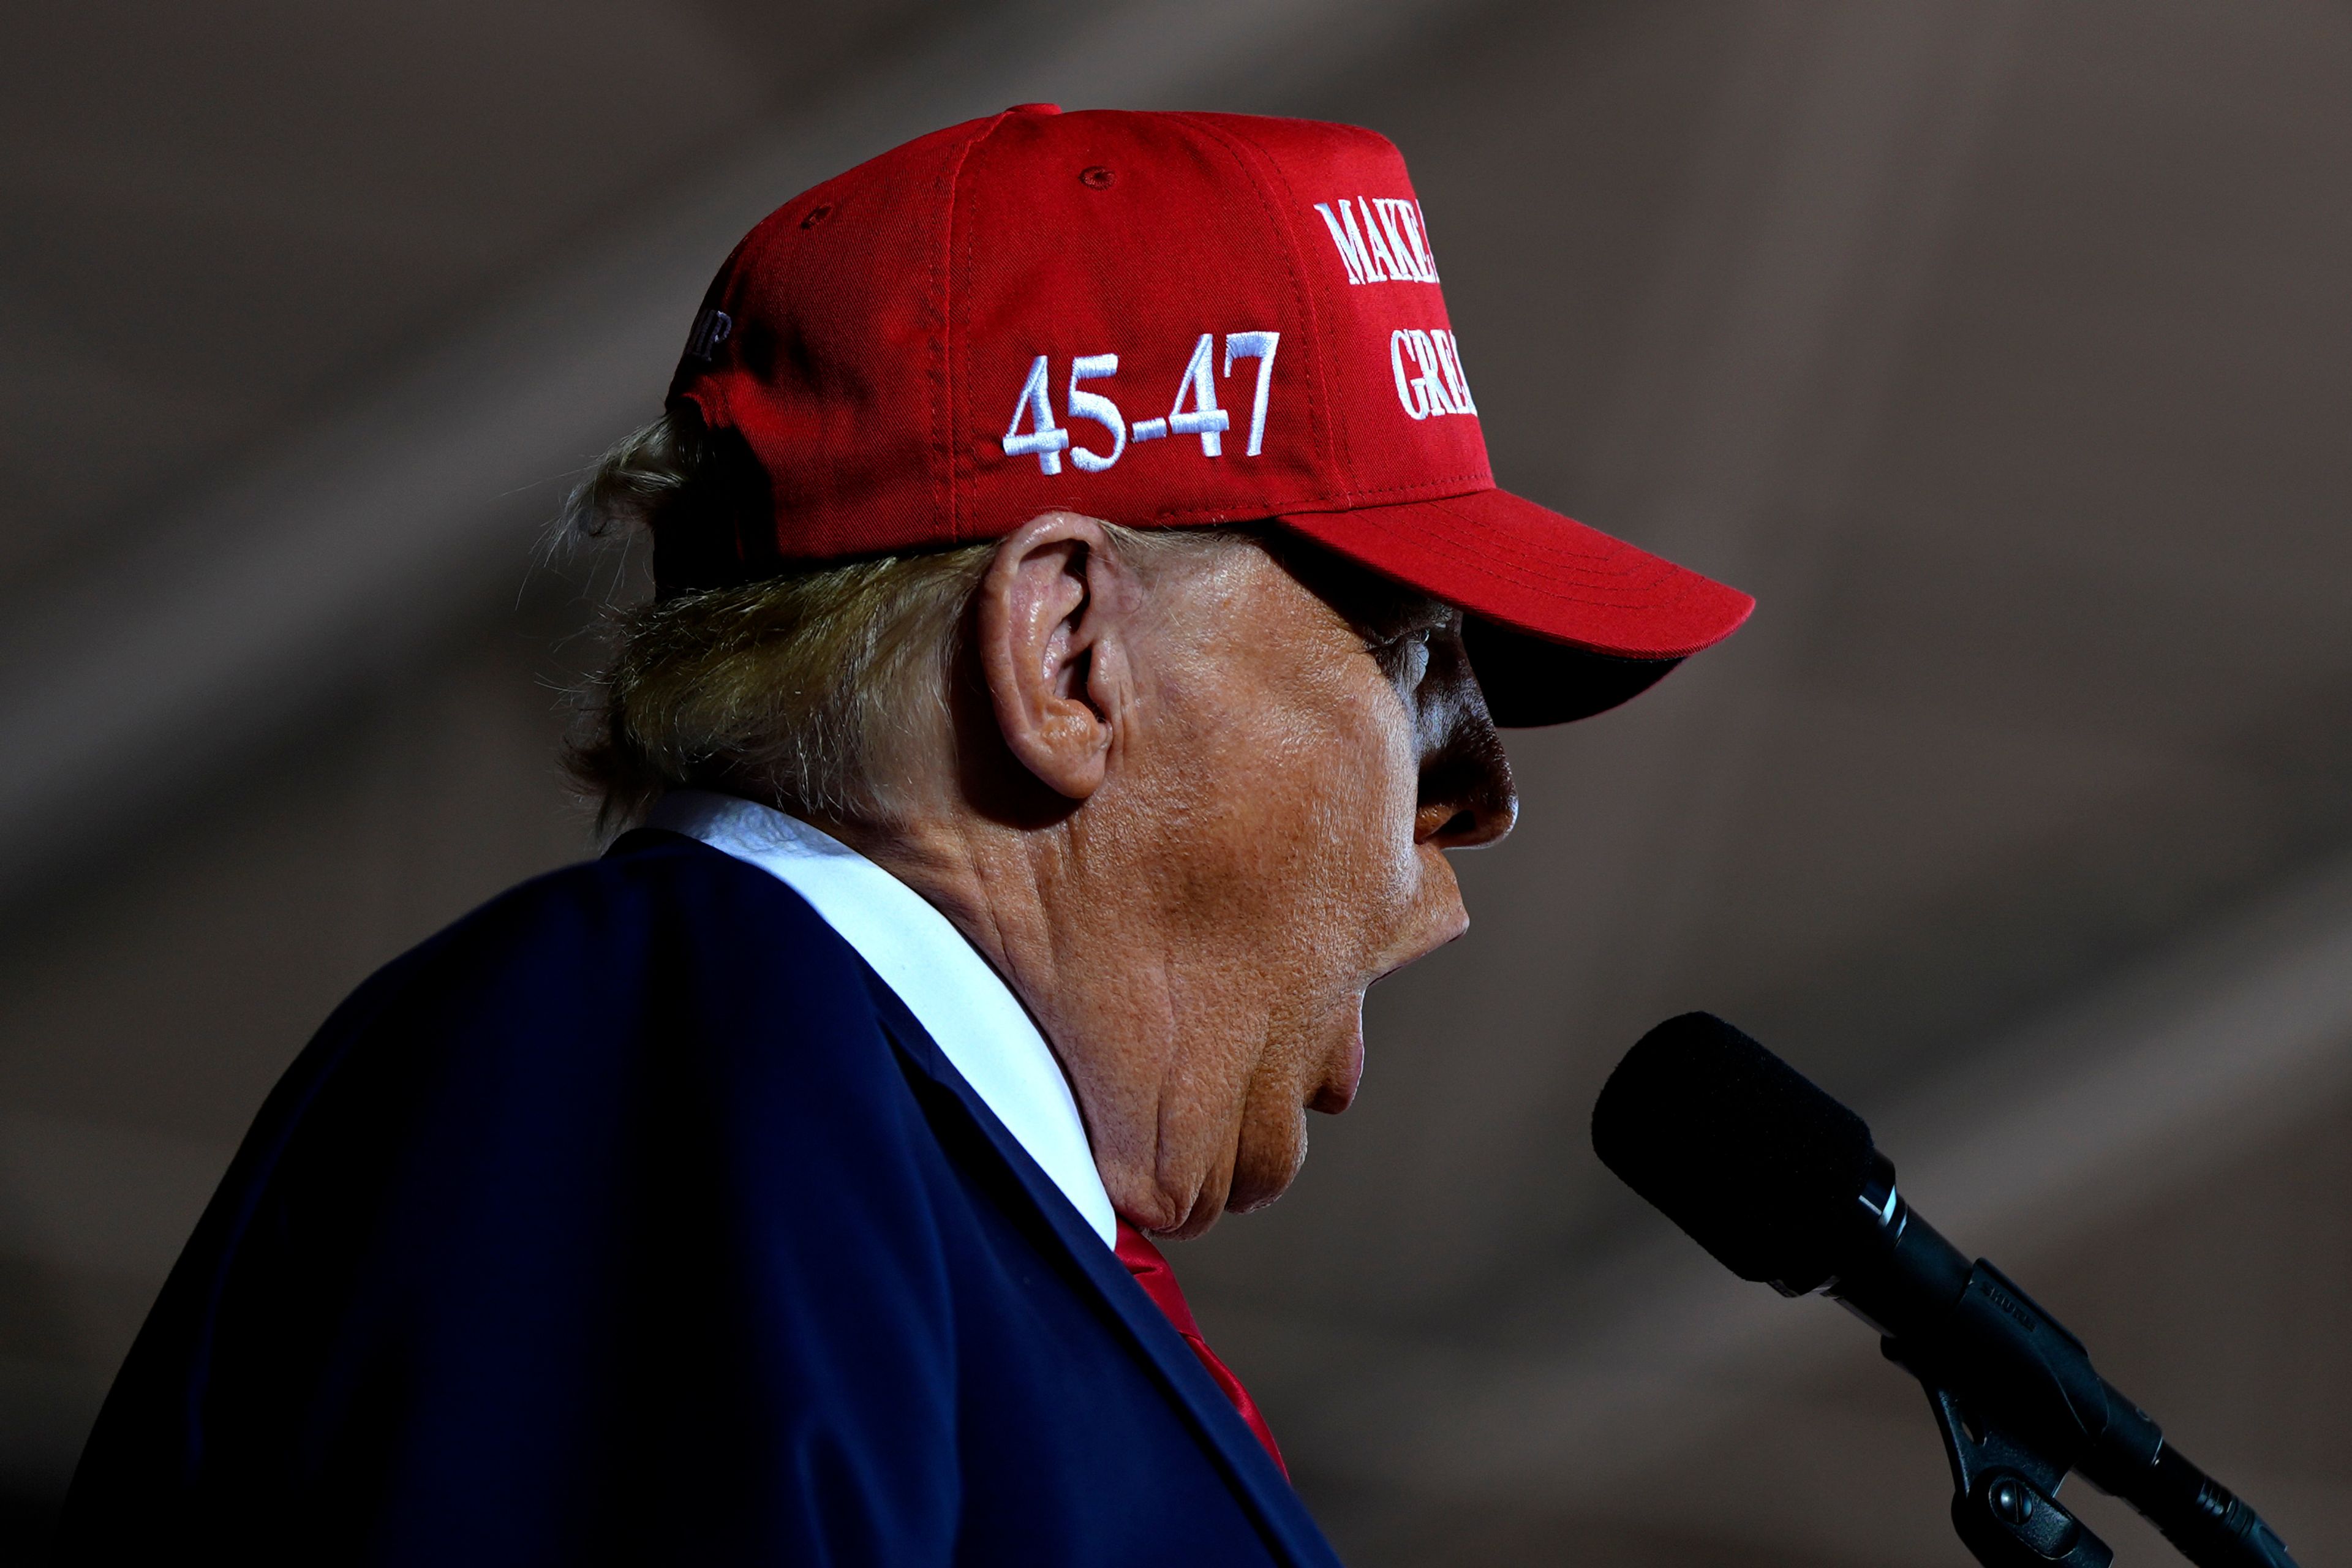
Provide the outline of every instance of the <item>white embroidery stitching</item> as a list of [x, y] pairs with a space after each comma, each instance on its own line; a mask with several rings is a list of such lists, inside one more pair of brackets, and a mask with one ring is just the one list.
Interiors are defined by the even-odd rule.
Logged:
[[1433, 284], [1440, 282], [1418, 201], [1395, 203], [1398, 221], [1413, 253], [1416, 266], [1423, 281]]
[[1459, 412], [1475, 416], [1478, 411], [1466, 384], [1466, 374], [1461, 365], [1457, 338], [1449, 331], [1436, 331], [1432, 335], [1440, 358], [1440, 366]]
[[[1007, 457], [1037, 456], [1043, 474], [1056, 475], [1062, 471], [1059, 453], [1070, 445], [1069, 434], [1056, 426], [1050, 405], [1048, 357], [1042, 354], [1035, 357], [1024, 385], [1011, 423], [1002, 443]], [[1034, 419], [1034, 433], [1027, 435], [1017, 434], [1024, 415]]]
[[1438, 284], [1439, 279], [1419, 202], [1400, 198], [1369, 198], [1360, 195], [1351, 200], [1342, 197], [1332, 203], [1312, 204], [1329, 234], [1352, 286], [1394, 280]]
[[[1256, 358], [1258, 364], [1249, 437], [1244, 456], [1255, 457], [1262, 453], [1269, 395], [1271, 377], [1280, 334], [1276, 331], [1259, 331], [1227, 334], [1224, 346], [1223, 374], [1230, 377], [1235, 358]], [[1204, 335], [1202, 346], [1205, 347], [1208, 340]]]
[[1350, 285], [1360, 285], [1367, 281], [1366, 273], [1371, 266], [1346, 200], [1342, 197], [1339, 202], [1340, 216], [1335, 216], [1329, 204], [1315, 203], [1315, 210], [1322, 216], [1347, 271]]
[[[1198, 339], [1181, 379], [1165, 426], [1171, 435], [1198, 435], [1204, 457], [1214, 458], [1222, 456], [1222, 433], [1230, 427], [1230, 416], [1219, 406], [1212, 370], [1215, 334], [1203, 332]], [[1194, 398], [1194, 411], [1187, 413], [1182, 408], [1188, 393]]]
[[1391, 331], [1390, 355], [1397, 390], [1401, 404], [1410, 417], [1417, 421], [1427, 418], [1432, 411], [1425, 399], [1425, 382], [1419, 378], [1408, 383], [1402, 363], [1402, 353], [1410, 345], [1410, 332], [1404, 329], [1398, 329]]
[[1435, 346], [1428, 333], [1415, 329], [1412, 334], [1412, 349], [1428, 389], [1429, 402], [1433, 413], [1455, 414], [1465, 412], [1454, 401], [1445, 384]]
[[1107, 377], [1118, 372], [1118, 357], [1116, 353], [1076, 357], [1073, 362], [1067, 401], [1069, 417], [1074, 421], [1083, 418], [1099, 423], [1113, 433], [1113, 446], [1108, 455], [1098, 455], [1082, 446], [1071, 447], [1070, 459], [1081, 471], [1098, 472], [1114, 466], [1125, 450], [1129, 437], [1126, 422], [1116, 404], [1104, 395], [1078, 391], [1079, 381]]
[[1391, 198], [1379, 198], [1371, 204], [1379, 226], [1388, 242], [1390, 252], [1412, 281], [1427, 282], [1431, 280], [1421, 265], [1417, 252], [1405, 237], [1410, 226], [1401, 226], [1400, 218], [1403, 202]]
[[1387, 245], [1377, 213], [1367, 199], [1360, 195], [1356, 200], [1365, 217], [1364, 235], [1373, 260], [1378, 264], [1381, 275], [1393, 280], [1418, 280], [1406, 271]]
[[[1475, 416], [1477, 411], [1460, 364], [1456, 339], [1447, 330], [1397, 329], [1391, 331], [1390, 355], [1400, 402], [1407, 415], [1415, 421], [1451, 414]], [[1403, 360], [1410, 354], [1419, 374], [1408, 379]]]
[[[1216, 381], [1232, 376], [1235, 360], [1255, 359], [1257, 366], [1245, 456], [1255, 457], [1263, 453], [1274, 364], [1281, 334], [1272, 330], [1226, 334], [1222, 373], [1217, 369], [1215, 333], [1203, 332], [1196, 339], [1168, 416], [1129, 423], [1111, 397], [1080, 389], [1082, 382], [1109, 377], [1119, 370], [1119, 354], [1074, 356], [1066, 395], [1066, 416], [1073, 425], [1086, 419], [1101, 425], [1113, 437], [1107, 454], [1076, 444], [1072, 430], [1056, 426], [1050, 402], [1050, 355], [1033, 359], [1001, 446], [1009, 457], [1036, 456], [1043, 474], [1059, 475], [1064, 452], [1081, 472], [1097, 473], [1115, 466], [1129, 445], [1185, 434], [1200, 437], [1204, 458], [1223, 456], [1223, 436], [1233, 428], [1233, 415], [1220, 405]], [[1427, 407], [1433, 399], [1443, 407], [1445, 395], [1431, 360], [1425, 334], [1417, 349], [1408, 334], [1400, 334], [1424, 373], [1416, 382]], [[1405, 394], [1401, 363], [1398, 371], [1401, 398]], [[1033, 426], [1028, 434], [1020, 431], [1024, 419]]]

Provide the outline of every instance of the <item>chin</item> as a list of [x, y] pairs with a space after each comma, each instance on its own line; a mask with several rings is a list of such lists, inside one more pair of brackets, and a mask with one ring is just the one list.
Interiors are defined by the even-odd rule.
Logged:
[[1333, 1045], [1326, 1056], [1326, 1069], [1322, 1079], [1304, 1100], [1307, 1109], [1325, 1114], [1339, 1115], [1349, 1108], [1360, 1087], [1366, 1060], [1362, 1012], [1364, 991], [1360, 989], [1352, 994], [1332, 1030]]
[[1172, 1234], [1186, 1238], [1205, 1232], [1222, 1213], [1246, 1214], [1273, 1204], [1289, 1189], [1303, 1168], [1308, 1147], [1307, 1111], [1338, 1115], [1350, 1105], [1361, 1081], [1365, 1058], [1362, 1017], [1363, 988], [1360, 986], [1328, 1007], [1316, 1023], [1296, 1022], [1286, 1042], [1276, 1045], [1258, 1065], [1231, 1146], [1233, 1162], [1223, 1204], [1212, 1209], [1205, 1201], [1212, 1188], [1204, 1185], [1193, 1201], [1194, 1206]]
[[1247, 1214], [1272, 1205], [1289, 1189], [1304, 1164], [1308, 1142], [1303, 1110], [1293, 1115], [1290, 1139], [1285, 1141], [1263, 1136], [1245, 1138], [1237, 1158], [1233, 1184], [1226, 1205], [1226, 1213]]
[[1305, 1095], [1295, 1080], [1281, 1089], [1269, 1082], [1251, 1097], [1234, 1137], [1232, 1165], [1223, 1208], [1232, 1213], [1248, 1213], [1270, 1205], [1287, 1192], [1304, 1164], [1308, 1144]]

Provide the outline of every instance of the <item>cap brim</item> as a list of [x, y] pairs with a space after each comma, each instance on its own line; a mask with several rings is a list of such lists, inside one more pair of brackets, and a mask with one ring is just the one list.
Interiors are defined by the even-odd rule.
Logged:
[[1652, 685], [1681, 659], [1727, 637], [1755, 607], [1751, 596], [1504, 490], [1491, 489], [1443, 500], [1279, 517], [1277, 522], [1334, 552], [1458, 606], [1470, 616], [1470, 654], [1496, 722], [1516, 727], [1560, 722], [1610, 708]]

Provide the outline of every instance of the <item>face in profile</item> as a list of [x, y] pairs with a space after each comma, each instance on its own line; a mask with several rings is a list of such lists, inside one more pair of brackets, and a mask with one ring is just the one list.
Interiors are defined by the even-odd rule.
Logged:
[[1140, 712], [1097, 806], [1135, 841], [1125, 847], [1134, 875], [1148, 880], [1163, 953], [1136, 952], [1136, 964], [1165, 974], [1166, 1033], [1156, 1116], [1160, 1228], [1194, 1235], [1226, 1209], [1246, 1210], [1274, 1200], [1296, 1177], [1307, 1148], [1306, 1110], [1341, 1111], [1351, 1102], [1364, 1070], [1362, 998], [1372, 982], [1462, 934], [1468, 921], [1445, 850], [1489, 843], [1507, 832], [1517, 808], [1507, 765], [1463, 649], [1456, 612], [1306, 545], [1226, 551], [1159, 595], [1139, 651]]

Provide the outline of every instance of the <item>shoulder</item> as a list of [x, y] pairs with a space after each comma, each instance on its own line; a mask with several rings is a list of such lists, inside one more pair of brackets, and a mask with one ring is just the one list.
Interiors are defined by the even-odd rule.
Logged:
[[503, 997], [544, 1012], [609, 1017], [612, 1005], [702, 1008], [739, 994], [748, 1003], [793, 998], [801, 1008], [824, 1000], [852, 1012], [870, 1011], [874, 999], [864, 961], [793, 889], [765, 872], [688, 837], [643, 829], [628, 836], [604, 858], [544, 875], [496, 898], [386, 966], [357, 991], [325, 1032], [420, 1007], [494, 1005]]
[[[793, 891], [770, 875], [692, 840], [664, 834], [512, 889], [377, 973], [324, 1025], [264, 1105], [198, 1237], [197, 1250], [242, 1258], [248, 1277], [365, 1256], [420, 1277], [504, 1278], [529, 1253], [513, 1237], [620, 1247], [640, 1210], [690, 1230], [708, 1213], [778, 1221], [746, 1194], [831, 1191], [892, 1211], [877, 1236], [910, 1229], [939, 1174], [918, 1102], [882, 1016], [871, 970]], [[539, 1259], [547, 1279], [571, 1278], [585, 1264]]]
[[268, 1149], [341, 1142], [358, 1128], [409, 1142], [430, 1129], [433, 1147], [492, 1146], [561, 1129], [611, 1137], [686, 1095], [709, 1118], [750, 1096], [770, 1114], [803, 1121], [815, 1105], [849, 1119], [896, 1119], [907, 1089], [881, 1021], [878, 983], [855, 952], [791, 889], [766, 873], [688, 837], [635, 834], [612, 855], [540, 877], [499, 896], [376, 973], [331, 1016], [271, 1097], [247, 1152], [276, 1165]]
[[[843, 1429], [872, 1450], [903, 1427], [932, 1444], [894, 1468], [934, 1475], [951, 1420], [952, 1311], [933, 1237], [965, 1183], [942, 1153], [881, 1024], [868, 969], [794, 892], [765, 873], [688, 839], [661, 836], [513, 889], [384, 968], [331, 1018], [270, 1097], [142, 1331], [77, 1484], [91, 1520], [128, 1491], [260, 1485], [290, 1499], [323, 1484], [289, 1462], [290, 1433], [339, 1473], [373, 1478], [401, 1531], [457, 1530], [470, 1544], [433, 1562], [518, 1555], [475, 1545], [539, 1508], [551, 1518], [593, 1512], [609, 1456], [644, 1452], [648, 1477], [673, 1464], [714, 1478], [691, 1495], [726, 1495], [746, 1451], [781, 1451], [814, 1423]], [[871, 1410], [891, 1415], [879, 1438], [856, 1425]]]
[[688, 931], [697, 938], [690, 951], [709, 953], [713, 962], [740, 949], [756, 948], [769, 958], [794, 954], [799, 969], [856, 971], [856, 956], [793, 890], [766, 872], [693, 839], [657, 829], [627, 834], [603, 858], [567, 867], [518, 886], [479, 908], [387, 967], [388, 975], [482, 960], [508, 962], [545, 951], [586, 965], [660, 944], [675, 949]]

